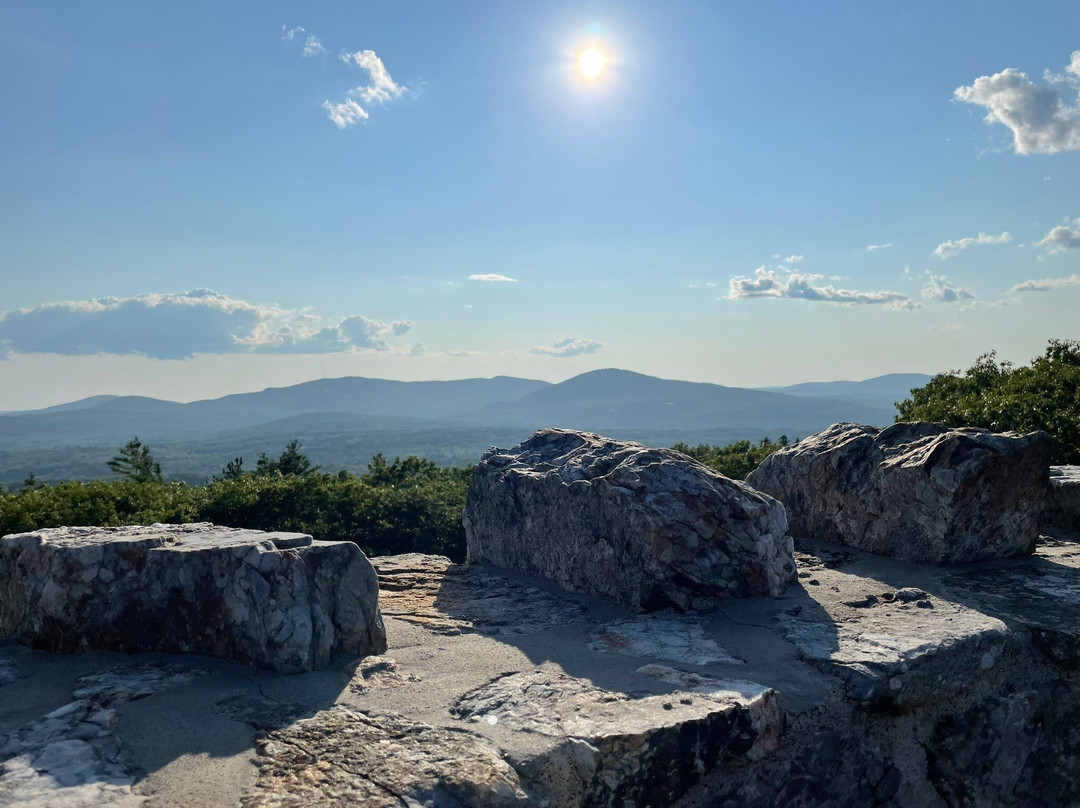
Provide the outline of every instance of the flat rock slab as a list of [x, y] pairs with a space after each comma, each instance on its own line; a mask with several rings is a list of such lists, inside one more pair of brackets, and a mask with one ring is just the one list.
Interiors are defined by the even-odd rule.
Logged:
[[116, 735], [116, 709], [127, 702], [143, 699], [163, 689], [183, 684], [205, 671], [185, 665], [138, 663], [115, 668], [107, 672], [79, 677], [70, 701], [58, 708], [0, 738], [0, 804], [28, 808], [133, 808], [144, 804], [144, 799], [131, 791], [136, 775], [129, 758]]
[[690, 685], [662, 695], [613, 693], [564, 673], [541, 669], [503, 676], [459, 698], [451, 713], [470, 724], [498, 726], [557, 739], [557, 743], [542, 754], [514, 761], [550, 804], [573, 808], [579, 806], [663, 805], [701, 778], [701, 773], [732, 757], [759, 756], [774, 749], [782, 727], [783, 717], [772, 690], [750, 682], [728, 682], [699, 676], [689, 682], [683, 672], [656, 665], [639, 669], [639, 675], [677, 686]]
[[742, 660], [735, 658], [717, 644], [714, 638], [706, 634], [704, 623], [700, 618], [666, 614], [660, 614], [620, 620], [599, 627], [592, 635], [589, 646], [593, 650], [639, 657], [650, 657], [695, 665], [707, 665], [715, 663], [742, 664]]
[[385, 631], [377, 604], [378, 588], [375, 571], [357, 545], [346, 542], [316, 542], [308, 535], [231, 529], [204, 524], [111, 528], [56, 528], [0, 538], [0, 634], [11, 634], [22, 643], [60, 653], [100, 649], [199, 653], [284, 672], [298, 672], [323, 667], [338, 656], [380, 653], [386, 649]]
[[514, 571], [547, 578], [574, 592], [597, 595], [638, 613], [673, 607], [683, 610], [708, 610], [727, 598], [780, 595], [795, 575], [784, 509], [774, 500], [679, 453], [569, 430], [546, 429], [510, 450], [490, 449], [476, 466], [463, 517], [470, 561], [485, 561]]
[[529, 804], [529, 795], [522, 789], [517, 772], [503, 760], [491, 743], [469, 731], [438, 728], [397, 715], [371, 715], [340, 706], [271, 733], [258, 744], [261, 760], [258, 784], [241, 802], [242, 808], [305, 808], [309, 806], [361, 806], [365, 808], [402, 808], [406, 806], [460, 806], [464, 808], [512, 808]]
[[984, 430], [950, 428], [927, 422], [902, 423], [883, 429], [843, 422], [771, 455], [747, 479], [747, 483], [779, 499], [786, 506], [790, 529], [795, 536], [844, 545], [881, 555], [922, 563], [953, 564], [1028, 554], [1034, 550], [1046, 500], [1051, 444], [1046, 433], [996, 434]]
[[414, 553], [373, 558], [372, 562], [378, 574], [381, 612], [438, 634], [451, 635], [476, 632], [495, 636], [502, 635], [529, 634], [582, 620], [586, 609], [580, 604], [551, 594], [539, 588], [508, 577], [484, 565], [455, 565], [447, 557]]

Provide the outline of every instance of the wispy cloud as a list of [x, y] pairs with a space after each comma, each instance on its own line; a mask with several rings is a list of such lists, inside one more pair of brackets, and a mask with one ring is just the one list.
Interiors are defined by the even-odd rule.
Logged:
[[1052, 228], [1042, 240], [1035, 242], [1034, 246], [1042, 248], [1050, 255], [1062, 253], [1069, 249], [1080, 248], [1080, 218], [1076, 218], [1074, 227], [1067, 219], [1065, 224]]
[[976, 237], [967, 237], [955, 240], [949, 240], [940, 244], [934, 249], [933, 254], [943, 260], [953, 257], [969, 247], [976, 245], [999, 244], [1011, 242], [1013, 238], [1006, 230], [996, 236], [980, 232]]
[[887, 243], [867, 245], [866, 250], [867, 252], [871, 252], [891, 247], [894, 245], [890, 242]]
[[866, 292], [836, 288], [831, 285], [818, 285], [825, 276], [812, 274], [789, 273], [782, 275], [785, 270], [773, 271], [762, 266], [757, 269], [753, 278], [742, 276], [731, 278], [729, 286], [729, 299], [734, 300], [753, 298], [764, 298], [797, 299], [843, 304], [879, 304], [898, 303], [909, 299], [907, 294], [889, 291], [872, 291]]
[[413, 326], [409, 321], [385, 322], [355, 315], [331, 323], [306, 311], [254, 304], [202, 289], [180, 294], [147, 294], [126, 298], [109, 298], [51, 303], [28, 309], [11, 310], [0, 315], [0, 357], [6, 358], [16, 353], [28, 354], [47, 353], [76, 356], [97, 354], [140, 355], [160, 359], [186, 359], [198, 354], [264, 353], [318, 354], [364, 349], [379, 351], [392, 350], [387, 340], [404, 334]]
[[586, 338], [572, 337], [556, 341], [553, 345], [537, 346], [530, 349], [529, 354], [547, 355], [557, 358], [567, 358], [587, 354], [591, 354], [604, 347], [604, 343]]
[[[326, 100], [322, 105], [331, 121], [340, 129], [345, 129], [368, 119], [370, 107], [385, 104], [406, 94], [407, 88], [393, 79], [382, 60], [373, 50], [360, 50], [355, 52], [343, 51], [338, 56], [345, 65], [366, 71], [367, 82], [348, 91], [346, 99], [339, 101]], [[320, 38], [313, 35], [303, 36], [307, 30], [300, 26], [290, 28], [282, 26], [282, 41], [292, 41], [302, 36], [304, 44], [301, 55], [308, 58], [328, 53]]]
[[987, 124], [1003, 124], [1012, 131], [1014, 151], [1018, 154], [1049, 154], [1080, 149], [1080, 49], [1071, 54], [1070, 62], [1063, 74], [1045, 73], [1043, 85], [1032, 81], [1025, 73], [1011, 67], [991, 76], [980, 76], [971, 85], [957, 88], [953, 95], [957, 101], [985, 107], [988, 111], [984, 119]]
[[311, 58], [320, 54], [325, 54], [326, 50], [318, 38], [312, 35], [306, 38], [302, 54], [303, 57]]
[[327, 111], [329, 119], [341, 130], [370, 117], [367, 111], [351, 98], [343, 102], [335, 104], [325, 100], [323, 106]]
[[799, 254], [797, 255], [790, 255], [780, 261], [781, 265], [790, 265], [803, 262], [805, 257], [804, 255]]
[[1080, 286], [1080, 275], [1073, 274], [1067, 277], [1037, 279], [1033, 279], [1022, 282], [1012, 287], [1009, 291], [1010, 294], [1052, 291], [1068, 287], [1076, 286]]
[[516, 279], [506, 276], [498, 274], [474, 274], [467, 277], [472, 281], [502, 283], [518, 283]]
[[953, 303], [975, 299], [974, 293], [967, 289], [952, 284], [946, 276], [930, 274], [920, 295], [925, 299], [944, 303]]

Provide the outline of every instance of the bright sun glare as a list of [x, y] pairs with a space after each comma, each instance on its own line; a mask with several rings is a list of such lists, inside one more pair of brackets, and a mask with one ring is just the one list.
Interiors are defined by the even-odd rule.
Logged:
[[578, 60], [578, 68], [582, 75], [587, 79], [592, 80], [597, 78], [603, 73], [607, 60], [604, 54], [596, 46], [590, 46], [581, 53]]

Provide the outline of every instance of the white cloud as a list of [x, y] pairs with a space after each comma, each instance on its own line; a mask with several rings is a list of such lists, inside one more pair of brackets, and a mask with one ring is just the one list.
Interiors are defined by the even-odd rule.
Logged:
[[888, 243], [867, 245], [866, 250], [868, 252], [870, 252], [888, 248], [894, 245], [890, 242]]
[[1065, 74], [1046, 73], [1046, 84], [1038, 84], [1016, 68], [1008, 68], [991, 76], [980, 76], [971, 85], [957, 88], [953, 96], [959, 101], [984, 107], [989, 110], [984, 119], [987, 124], [999, 123], [1008, 127], [1013, 135], [1013, 147], [1017, 154], [1049, 154], [1080, 149], [1080, 50], [1073, 52]]
[[356, 88], [349, 93], [358, 96], [367, 104], [382, 104], [399, 97], [404, 93], [405, 88], [394, 81], [380, 58], [371, 50], [364, 50], [353, 53], [343, 52], [340, 58], [348, 64], [354, 64], [367, 72], [369, 77], [368, 84]]
[[730, 279], [728, 299], [735, 300], [761, 297], [811, 300], [841, 304], [873, 304], [896, 303], [908, 300], [908, 295], [890, 291], [879, 291], [863, 292], [836, 288], [831, 285], [814, 285], [824, 277], [820, 275], [791, 273], [784, 277], [762, 266], [755, 270], [755, 278], [737, 277]]
[[301, 56], [310, 58], [320, 54], [326, 53], [326, 50], [318, 38], [312, 35], [306, 38], [304, 47]]
[[928, 300], [945, 303], [954, 303], [966, 300], [975, 300], [975, 294], [969, 290], [952, 284], [945, 275], [930, 275], [921, 293], [922, 297]]
[[567, 358], [587, 354], [591, 354], [604, 347], [604, 343], [580, 337], [573, 337], [556, 341], [553, 345], [532, 347], [528, 353], [534, 354], [547, 355], [558, 358]]
[[1035, 243], [1034, 246], [1044, 248], [1047, 253], [1052, 255], [1061, 253], [1073, 248], [1080, 248], [1080, 217], [1075, 222], [1075, 227], [1071, 227], [1069, 223], [1052, 228], [1043, 239]]
[[327, 110], [329, 119], [341, 130], [369, 117], [368, 112], [352, 99], [348, 99], [340, 104], [333, 104], [328, 100], [323, 103], [323, 107]]
[[496, 274], [474, 274], [467, 277], [469, 280], [483, 282], [510, 283], [514, 283], [518, 282], [516, 279], [502, 275]]
[[413, 324], [406, 322], [383, 322], [360, 316], [347, 317], [334, 324], [308, 312], [254, 304], [202, 289], [180, 294], [147, 294], [126, 298], [106, 298], [45, 304], [29, 309], [11, 310], [0, 315], [0, 357], [22, 354], [47, 353], [73, 356], [99, 354], [138, 355], [160, 359], [186, 359], [198, 354], [266, 353], [308, 354], [341, 352], [359, 349], [386, 351], [391, 349], [386, 340], [407, 332]]
[[[331, 121], [340, 129], [345, 129], [369, 118], [369, 108], [373, 105], [381, 105], [400, 97], [406, 92], [406, 87], [398, 83], [392, 78], [381, 59], [371, 49], [353, 52], [343, 51], [339, 58], [348, 65], [366, 71], [368, 78], [367, 83], [349, 90], [345, 100], [338, 102], [327, 100], [322, 105]], [[309, 58], [328, 53], [320, 39], [313, 35], [306, 35], [301, 56]], [[305, 29], [299, 26], [290, 29], [282, 25], [282, 41], [291, 41], [305, 34]]]
[[1012, 237], [1006, 230], [996, 236], [981, 232], [975, 237], [967, 237], [956, 240], [949, 240], [939, 244], [932, 253], [943, 260], [947, 259], [974, 245], [998, 244], [1011, 242]]
[[789, 265], [797, 263], [801, 263], [804, 259], [804, 255], [790, 255], [783, 259], [780, 263], [784, 265]]
[[1067, 277], [1036, 279], [1028, 280], [1014, 286], [1009, 291], [1010, 294], [1033, 292], [1045, 292], [1073, 286], [1080, 286], [1080, 275], [1074, 274]]

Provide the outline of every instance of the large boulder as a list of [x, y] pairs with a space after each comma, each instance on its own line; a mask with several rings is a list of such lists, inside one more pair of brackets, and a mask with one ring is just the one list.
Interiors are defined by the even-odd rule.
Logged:
[[283, 672], [299, 672], [324, 667], [336, 656], [378, 654], [386, 650], [385, 628], [378, 608], [378, 580], [370, 562], [354, 543], [314, 541], [305, 534], [242, 530], [199, 524], [115, 528], [67, 527], [6, 536], [0, 539], [0, 635], [13, 634], [19, 642], [59, 653], [98, 649], [200, 653]]
[[1053, 529], [1063, 529], [1069, 531], [1080, 532], [1080, 466], [1073, 465], [1069, 466], [1053, 466], [1050, 471], [1050, 485], [1047, 505], [1043, 519], [1044, 526]]
[[470, 561], [486, 561], [515, 571], [550, 578], [571, 591], [602, 596], [638, 613], [670, 607], [699, 610], [714, 608], [721, 599], [781, 594], [795, 574], [792, 549], [783, 507], [773, 499], [726, 477], [682, 454], [570, 430], [545, 429], [511, 450], [490, 449], [476, 467], [463, 517]]
[[995, 434], [982, 429], [950, 428], [935, 423], [911, 422], [883, 429], [843, 422], [768, 457], [747, 479], [748, 484], [783, 501], [793, 535], [850, 546], [878, 554], [922, 563], [951, 564], [1027, 554], [1033, 552], [1046, 496], [1051, 444], [1045, 433]]

